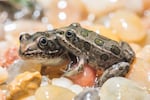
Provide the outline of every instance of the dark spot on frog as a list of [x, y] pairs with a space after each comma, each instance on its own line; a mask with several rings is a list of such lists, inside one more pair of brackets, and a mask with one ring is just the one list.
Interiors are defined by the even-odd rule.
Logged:
[[103, 46], [104, 42], [105, 41], [100, 40], [102, 39], [96, 38], [94, 41], [96, 45], [101, 46]]
[[110, 57], [106, 54], [102, 54], [101, 56], [100, 54], [100, 59], [104, 61], [107, 61], [109, 58]]
[[89, 33], [88, 31], [84, 30], [83, 31], [82, 29], [81, 34], [83, 37], [88, 37]]
[[86, 42], [84, 42], [84, 49], [88, 51], [89, 51], [91, 47], [90, 43]]
[[76, 38], [75, 36], [74, 41], [71, 41], [75, 44], [80, 42], [80, 40], [77, 36]]
[[117, 46], [113, 45], [112, 45], [111, 49], [110, 49], [112, 53], [116, 54], [114, 55], [119, 55], [120, 54], [120, 50]]

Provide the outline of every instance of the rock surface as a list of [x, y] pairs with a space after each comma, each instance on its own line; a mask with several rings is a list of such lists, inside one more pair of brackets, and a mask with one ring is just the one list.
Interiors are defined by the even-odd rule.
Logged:
[[125, 78], [119, 77], [116, 77], [112, 78], [106, 81], [102, 87], [101, 90], [101, 100], [150, 100], [150, 96], [147, 91], [142, 88], [136, 83], [132, 81]]
[[38, 89], [35, 94], [35, 96], [36, 100], [72, 100], [75, 95], [75, 93], [71, 92], [69, 89], [58, 86], [52, 85], [46, 85], [48, 86], [43, 86], [39, 88]]
[[41, 80], [41, 76], [39, 72], [32, 72], [34, 73], [29, 72], [25, 72], [19, 75], [8, 85], [9, 91], [9, 93], [7, 97], [7, 100], [22, 100], [20, 99], [30, 95], [33, 95], [36, 89], [40, 86]]

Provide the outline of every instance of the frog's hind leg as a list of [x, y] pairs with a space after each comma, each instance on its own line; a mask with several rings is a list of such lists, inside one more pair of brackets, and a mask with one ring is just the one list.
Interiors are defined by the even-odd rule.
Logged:
[[101, 77], [98, 78], [95, 85], [97, 87], [101, 87], [106, 80], [112, 77], [125, 76], [129, 70], [130, 65], [128, 64], [130, 63], [125, 62], [121, 62], [116, 64], [115, 64], [111, 67], [105, 70]]
[[128, 43], [122, 41], [121, 43], [120, 41], [120, 45], [124, 53], [125, 58], [126, 62], [132, 63], [134, 59], [135, 55], [135, 53], [132, 49]]

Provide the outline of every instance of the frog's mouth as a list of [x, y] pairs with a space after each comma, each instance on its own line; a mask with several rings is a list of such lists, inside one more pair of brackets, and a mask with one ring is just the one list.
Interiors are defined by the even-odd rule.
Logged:
[[43, 60], [48, 59], [50, 59], [58, 57], [62, 55], [63, 54], [63, 50], [62, 49], [50, 51], [48, 49], [47, 51], [37, 50], [30, 51], [26, 50], [27, 51], [22, 52], [20, 48], [19, 50], [19, 53], [20, 57], [24, 59], [25, 60], [40, 60], [45, 59]]
[[60, 64], [64, 61], [63, 57], [60, 56], [62, 56], [64, 51], [63, 50], [63, 49], [51, 51], [46, 52], [38, 51], [23, 52], [19, 49], [19, 54], [22, 59], [31, 62], [29, 61], [33, 62], [45, 65], [53, 65], [54, 66]]

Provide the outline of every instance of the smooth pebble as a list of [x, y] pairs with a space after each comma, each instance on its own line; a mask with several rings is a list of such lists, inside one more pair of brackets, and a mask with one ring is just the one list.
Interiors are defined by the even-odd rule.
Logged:
[[119, 10], [111, 14], [110, 25], [111, 28], [115, 30], [113, 31], [117, 31], [118, 35], [122, 41], [133, 42], [140, 43], [145, 39], [146, 35], [147, 35], [142, 23], [142, 22], [139, 16], [138, 16], [134, 13], [130, 11], [126, 10]]
[[150, 94], [150, 80], [149, 76], [150, 70], [150, 63], [145, 60], [141, 58], [139, 58], [137, 57], [133, 63], [131, 67], [131, 69], [127, 75], [126, 77], [130, 79], [131, 80], [135, 81], [139, 84], [144, 88], [149, 91]]
[[115, 77], [113, 78], [112, 78], [106, 81], [102, 87], [101, 88], [101, 93], [100, 91], [101, 97], [100, 96], [101, 100], [150, 100], [150, 96], [147, 91], [142, 88], [141, 86], [134, 82], [128, 79], [121, 77]]
[[35, 96], [36, 100], [72, 100], [73, 98], [76, 94], [71, 91], [70, 90], [59, 86], [51, 85], [46, 85], [48, 86], [43, 86], [37, 89], [36, 94], [35, 92]]
[[77, 94], [78, 94], [83, 91], [83, 88], [79, 85], [75, 84], [70, 87], [69, 88], [71, 91]]
[[60, 86], [66, 88], [71, 87], [69, 86], [73, 85], [73, 82], [70, 80], [66, 78], [62, 77], [60, 78], [53, 78], [52, 81], [52, 85], [55, 85]]
[[0, 67], [0, 84], [4, 83], [8, 78], [8, 70], [7, 72], [6, 68], [4, 68]]

